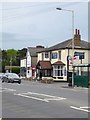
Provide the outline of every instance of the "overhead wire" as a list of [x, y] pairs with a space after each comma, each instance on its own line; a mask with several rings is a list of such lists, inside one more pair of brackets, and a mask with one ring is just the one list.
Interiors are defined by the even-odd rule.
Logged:
[[[4, 18], [3, 14], [1, 19], [3, 19], [0, 21], [3, 21], [7, 23], [8, 22], [13, 20], [14, 22], [17, 18], [18, 21], [18, 18], [25, 17], [27, 16], [28, 17], [31, 16], [30, 17], [43, 13], [47, 12], [51, 12], [51, 10], [54, 10], [53, 7], [48, 7], [50, 8], [46, 8], [42, 10], [32, 12], [31, 14], [30, 11], [26, 13], [21, 13], [23, 14], [20, 13], [15, 15], [9, 16], [11, 17], [5, 16]], [[7, 10], [11, 10], [11, 9], [15, 10], [23, 8], [32, 7], [37, 7], [35, 6], [39, 7], [37, 6], [48, 5], [57, 5], [58, 4], [59, 7], [59, 4], [62, 4], [60, 3], [48, 3], [46, 4], [41, 4], [29, 6], [25, 6], [18, 8], [20, 7], [14, 8], [10, 8]], [[68, 6], [74, 5], [79, 3], [77, 2], [75, 3], [67, 3], [61, 6], [69, 7]], [[26, 15], [30, 15], [29, 16], [28, 16]], [[16, 18], [16, 19], [15, 20], [15, 18]]]
[[[49, 3], [40, 4], [41, 2], [40, 3], [35, 5], [36, 4], [27, 6], [23, 6], [19, 7], [21, 6], [17, 7], [9, 8], [4, 9], [0, 9], [1, 10], [10, 10], [19, 9], [31, 7], [36, 7], [44, 5], [48, 5], [51, 4], [49, 5], [54, 4], [59, 4], [57, 3], [52, 2], [54, 3], [51, 2]], [[30, 4], [30, 3], [29, 2], [29, 4]]]

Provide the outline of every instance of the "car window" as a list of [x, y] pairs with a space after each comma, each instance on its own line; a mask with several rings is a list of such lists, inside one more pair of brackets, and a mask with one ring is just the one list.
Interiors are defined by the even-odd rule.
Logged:
[[16, 74], [12, 74], [8, 76], [10, 76], [10, 77], [14, 78], [18, 78], [20, 77]]
[[19, 78], [19, 76], [17, 74], [9, 73], [5, 75], [11, 78]]

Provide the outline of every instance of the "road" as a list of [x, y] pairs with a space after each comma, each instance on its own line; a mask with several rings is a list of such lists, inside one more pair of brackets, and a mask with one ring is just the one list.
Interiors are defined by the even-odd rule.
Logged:
[[2, 94], [2, 117], [5, 118], [88, 118], [88, 114], [90, 111], [87, 109], [89, 109], [88, 102], [88, 89], [86, 88], [76, 88], [78, 87], [72, 88], [68, 87], [67, 83], [57, 83], [49, 84], [41, 83], [37, 81], [28, 81], [22, 80], [22, 82], [21, 84], [15, 83], [2, 83], [2, 88], [0, 88], [0, 94]]

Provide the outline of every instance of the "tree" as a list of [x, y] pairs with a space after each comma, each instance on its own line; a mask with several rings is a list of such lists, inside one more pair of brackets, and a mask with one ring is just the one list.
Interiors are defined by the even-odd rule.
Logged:
[[7, 55], [7, 51], [6, 50], [2, 50], [2, 64], [1, 62], [2, 68], [2, 72], [5, 72], [5, 66], [9, 64], [8, 58]]
[[17, 51], [17, 55], [16, 59], [17, 61], [17, 65], [20, 66], [20, 59], [25, 57], [26, 55], [27, 49], [25, 48], [22, 49]]
[[9, 65], [13, 65], [15, 64], [12, 64], [16, 62], [17, 50], [12, 49], [8, 49], [7, 52], [7, 56], [8, 60], [11, 64]]
[[1, 61], [0, 65], [2, 65], [2, 72], [5, 72], [5, 66], [20, 66], [20, 59], [26, 56], [26, 52], [27, 50], [28, 49], [24, 48], [20, 50], [9, 49], [7, 50], [2, 50], [1, 53]]

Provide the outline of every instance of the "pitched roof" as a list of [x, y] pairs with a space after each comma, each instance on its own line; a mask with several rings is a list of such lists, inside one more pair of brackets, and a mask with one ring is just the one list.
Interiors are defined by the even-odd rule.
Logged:
[[51, 62], [49, 61], [39, 61], [37, 65], [39, 64], [43, 69], [51, 69], [52, 67]]
[[43, 48], [39, 47], [40, 48], [34, 47], [28, 47], [29, 51], [31, 56], [37, 56], [37, 52], [41, 52], [42, 51], [46, 49], [42, 47]]
[[[56, 50], [59, 49], [72, 48], [72, 39], [71, 39], [64, 41], [60, 43], [53, 46], [49, 47], [46, 51]], [[81, 39], [80, 46], [74, 46], [74, 48], [83, 49], [90, 49], [90, 42], [89, 42], [82, 40]]]
[[52, 64], [53, 65], [65, 65], [62, 61], [58, 61]]

